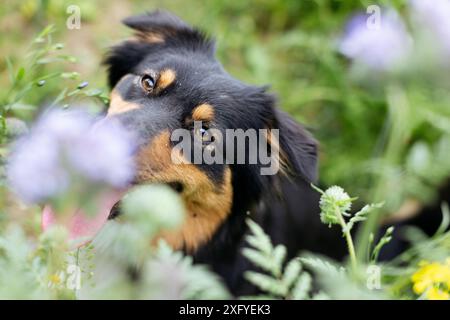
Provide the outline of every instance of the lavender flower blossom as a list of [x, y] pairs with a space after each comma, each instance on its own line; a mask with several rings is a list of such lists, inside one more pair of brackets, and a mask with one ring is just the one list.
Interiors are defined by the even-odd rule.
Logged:
[[67, 191], [74, 179], [82, 178], [93, 183], [109, 185], [113, 187], [123, 187], [132, 179], [134, 172], [133, 162], [131, 157], [133, 145], [130, 135], [117, 123], [105, 119], [93, 127], [94, 119], [83, 111], [72, 111], [52, 110], [45, 113], [37, 122], [27, 135], [18, 140], [14, 146], [8, 162], [7, 174], [10, 187], [25, 201], [29, 203], [38, 203], [59, 195]]
[[411, 5], [414, 17], [426, 30], [432, 34], [434, 42], [443, 49], [446, 56], [450, 55], [450, 0], [411, 0]]
[[389, 11], [381, 14], [380, 24], [376, 27], [373, 26], [369, 28], [367, 24], [368, 16], [363, 15], [359, 15], [355, 17], [348, 23], [346, 33], [341, 41], [339, 45], [339, 50], [342, 54], [360, 64], [362, 64], [373, 70], [380, 71], [390, 71], [410, 53], [412, 41], [402, 21], [395, 11]]

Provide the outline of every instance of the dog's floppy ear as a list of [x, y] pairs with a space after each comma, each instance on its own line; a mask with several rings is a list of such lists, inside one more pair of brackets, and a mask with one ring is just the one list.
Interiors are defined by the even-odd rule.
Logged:
[[318, 157], [318, 147], [317, 142], [307, 130], [293, 119], [286, 113], [275, 108], [275, 122], [274, 127], [279, 129], [279, 151], [280, 167], [281, 173], [290, 176], [300, 176], [308, 182], [315, 182], [317, 179], [318, 171], [317, 167]]
[[156, 10], [156, 11], [139, 15], [128, 17], [122, 21], [125, 25], [139, 32], [136, 35], [142, 36], [143, 40], [147, 40], [151, 43], [155, 43], [164, 42], [169, 37], [174, 35], [178, 32], [191, 32], [193, 29], [178, 17], [168, 12], [160, 10]]
[[198, 49], [207, 54], [214, 55], [214, 42], [201, 31], [191, 27], [178, 17], [166, 11], [158, 10], [153, 12], [126, 18], [123, 23], [136, 31], [135, 35], [140, 41], [152, 44], [160, 44], [168, 47], [172, 46], [178, 49], [187, 49], [194, 50]]
[[214, 41], [198, 30], [191, 27], [178, 17], [166, 11], [158, 10], [153, 12], [129, 17], [123, 20], [124, 24], [136, 31], [133, 39], [125, 41], [111, 49], [105, 60], [109, 73], [109, 84], [111, 88], [126, 74], [130, 72], [149, 54], [165, 54], [160, 50], [169, 50], [174, 47], [177, 51], [184, 50], [198, 51], [204, 53], [205, 57], [214, 57]]

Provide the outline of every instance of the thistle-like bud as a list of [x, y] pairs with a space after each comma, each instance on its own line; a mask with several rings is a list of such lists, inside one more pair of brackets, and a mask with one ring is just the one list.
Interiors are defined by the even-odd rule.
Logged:
[[321, 211], [320, 217], [322, 222], [331, 226], [333, 224], [339, 224], [339, 220], [337, 211], [338, 209], [341, 214], [346, 215], [351, 208], [351, 204], [352, 200], [348, 194], [341, 187], [337, 186], [332, 186], [325, 191], [322, 195], [319, 203]]

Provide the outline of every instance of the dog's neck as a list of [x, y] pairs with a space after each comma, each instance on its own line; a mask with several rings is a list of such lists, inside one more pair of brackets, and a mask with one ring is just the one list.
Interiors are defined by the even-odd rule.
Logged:
[[234, 259], [235, 255], [240, 253], [236, 251], [236, 247], [244, 242], [244, 236], [247, 230], [246, 218], [256, 219], [259, 211], [262, 191], [251, 179], [239, 173], [233, 174], [233, 201], [230, 213], [217, 230], [208, 242], [204, 244], [195, 252], [194, 257], [197, 261], [201, 262], [205, 260], [210, 260], [211, 256], [220, 255], [222, 259], [228, 256], [231, 262]]

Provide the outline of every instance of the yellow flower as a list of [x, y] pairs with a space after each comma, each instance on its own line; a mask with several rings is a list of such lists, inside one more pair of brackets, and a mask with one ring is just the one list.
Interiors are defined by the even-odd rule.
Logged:
[[434, 262], [430, 263], [426, 261], [419, 262], [420, 269], [415, 272], [412, 276], [411, 279], [413, 283], [413, 290], [416, 294], [420, 295], [425, 293], [425, 298], [432, 300], [439, 300], [443, 299], [446, 300], [450, 298], [450, 258], [447, 258], [445, 263]]
[[61, 277], [57, 274], [52, 274], [50, 277], [50, 281], [55, 284], [59, 284], [61, 281]]
[[449, 292], [446, 292], [435, 287], [432, 287], [427, 291], [426, 296], [428, 300], [449, 300], [450, 296]]
[[48, 285], [47, 283], [48, 288], [59, 288], [63, 285], [65, 278], [65, 276], [63, 272], [57, 272], [59, 273], [54, 273], [49, 275], [48, 278]]
[[57, 274], [52, 274], [51, 276], [50, 274], [49, 280], [52, 284], [56, 284], [56, 285], [60, 283], [61, 281], [61, 277]]

